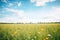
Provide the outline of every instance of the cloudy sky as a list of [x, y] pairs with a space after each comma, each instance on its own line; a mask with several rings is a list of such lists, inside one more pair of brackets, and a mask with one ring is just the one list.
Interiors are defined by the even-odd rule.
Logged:
[[14, 22], [12, 23], [21, 22], [25, 22], [23, 23], [28, 22], [35, 22], [33, 23], [40, 22], [60, 22], [60, 0], [0, 0], [0, 22]]

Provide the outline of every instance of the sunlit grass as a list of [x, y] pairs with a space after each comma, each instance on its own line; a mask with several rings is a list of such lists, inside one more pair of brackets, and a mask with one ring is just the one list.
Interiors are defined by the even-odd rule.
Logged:
[[0, 24], [0, 40], [60, 40], [60, 24]]

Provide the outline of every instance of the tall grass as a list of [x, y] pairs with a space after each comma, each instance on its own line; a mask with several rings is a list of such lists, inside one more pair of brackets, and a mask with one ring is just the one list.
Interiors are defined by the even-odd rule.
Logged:
[[0, 24], [0, 40], [60, 40], [60, 24]]

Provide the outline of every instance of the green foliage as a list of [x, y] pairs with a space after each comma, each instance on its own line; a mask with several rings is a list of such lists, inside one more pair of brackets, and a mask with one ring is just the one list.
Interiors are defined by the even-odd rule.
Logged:
[[0, 24], [0, 40], [60, 40], [60, 24]]

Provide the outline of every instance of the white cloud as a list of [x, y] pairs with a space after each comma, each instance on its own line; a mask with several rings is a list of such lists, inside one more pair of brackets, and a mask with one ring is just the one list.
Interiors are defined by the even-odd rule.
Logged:
[[34, 0], [29, 0], [33, 3], [36, 1]]
[[7, 0], [3, 0], [1, 1], [7, 3]]
[[34, 2], [36, 6], [45, 6], [47, 4], [45, 3], [57, 1], [55, 0], [30, 0], [33, 4]]
[[8, 15], [4, 15], [6, 16], [2, 18], [0, 18], [1, 19], [0, 22], [7, 22], [11, 23], [12, 21], [12, 23], [21, 22], [25, 22], [23, 23], [28, 22], [28, 17], [27, 19], [24, 15], [24, 11], [23, 10], [19, 10], [7, 8], [5, 8], [5, 11], [8, 12], [12, 12], [14, 14], [12, 16]]
[[23, 10], [19, 10], [13, 9], [5, 8], [6, 11], [12, 12], [21, 17], [24, 16], [24, 11]]
[[9, 6], [13, 6], [14, 4], [13, 3], [9, 3]]
[[58, 19], [59, 19], [60, 15], [60, 7], [53, 7], [51, 11], [49, 12], [50, 14], [48, 15], [50, 15]]
[[[6, 8], [6, 11], [13, 12], [15, 14], [16, 14], [15, 16], [10, 16], [11, 17], [7, 16], [3, 18], [0, 18], [0, 22], [14, 22], [15, 24], [16, 22], [23, 22], [23, 23], [28, 23], [29, 22], [37, 23], [37, 22], [60, 22], [60, 7], [53, 7], [53, 8], [51, 8], [49, 12], [46, 13], [46, 11], [43, 13], [37, 15], [36, 14], [34, 14], [35, 15], [35, 18], [31, 18], [29, 16], [31, 16], [32, 14], [27, 16], [27, 17], [26, 14], [24, 15], [25, 12], [21, 10], [16, 10], [16, 9], [9, 9], [9, 8]], [[16, 16], [17, 14], [19, 17]], [[37, 17], [39, 15], [39, 17]], [[34, 17], [34, 16], [33, 17]], [[20, 18], [21, 17], [21, 18]]]
[[[60, 22], [60, 7], [53, 7], [49, 9], [49, 11], [46, 10], [46, 11], [43, 10], [42, 12], [44, 13], [38, 13], [38, 15], [36, 11], [34, 15], [35, 15], [35, 18], [30, 19], [32, 18], [30, 18], [28, 19], [32, 22], [36, 22], [34, 23], [39, 22]], [[33, 17], [34, 17], [34, 16], [33, 15]]]
[[7, 16], [3, 18], [0, 18], [1, 19], [0, 22], [12, 23], [16, 23], [22, 21], [17, 18], [10, 16], [12, 17]]
[[19, 7], [22, 5], [20, 1], [18, 4], [18, 8]]
[[60, 22], [60, 7], [53, 7], [48, 13], [43, 15], [42, 13], [43, 16], [44, 17], [42, 17], [44, 21], [49, 22]]

